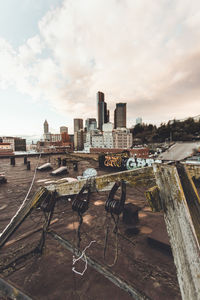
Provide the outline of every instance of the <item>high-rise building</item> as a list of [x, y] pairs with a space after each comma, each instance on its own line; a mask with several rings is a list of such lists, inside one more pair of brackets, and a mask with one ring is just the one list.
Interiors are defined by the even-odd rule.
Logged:
[[103, 137], [104, 147], [107, 148], [113, 148], [113, 123], [109, 122], [103, 125]]
[[79, 151], [83, 150], [84, 146], [84, 142], [86, 141], [86, 132], [82, 129], [79, 130], [75, 132], [74, 133], [74, 148], [77, 152], [77, 150]]
[[45, 141], [51, 141], [51, 133], [49, 131], [49, 125], [47, 121], [46, 119], [43, 125], [44, 127], [44, 132], [43, 136]]
[[78, 130], [83, 129], [83, 119], [76, 118], [75, 120], [74, 118], [74, 133], [80, 131]]
[[107, 122], [106, 123], [110, 122], [110, 112], [111, 111], [107, 110]]
[[104, 100], [104, 93], [103, 93], [99, 91], [97, 93], [97, 107], [98, 123], [98, 129], [102, 130], [102, 128], [103, 124], [109, 122], [109, 111], [107, 109], [107, 104]]
[[74, 119], [74, 149], [77, 150], [82, 150], [83, 148], [83, 119], [82, 119], [76, 118], [78, 119]]
[[116, 108], [114, 112], [114, 126], [115, 130], [117, 128], [126, 128], [126, 103], [117, 103], [116, 106]]
[[113, 148], [125, 149], [129, 149], [132, 145], [132, 134], [131, 134], [129, 129], [123, 128], [118, 128], [113, 131]]
[[87, 120], [86, 118], [85, 125], [87, 132], [91, 131], [92, 130], [96, 130], [97, 128], [97, 123], [95, 118], [88, 118]]
[[68, 133], [68, 127], [64, 126], [61, 126], [60, 129], [60, 134], [64, 133]]
[[44, 134], [50, 133], [49, 132], [49, 126], [47, 120], [45, 120], [44, 125]]

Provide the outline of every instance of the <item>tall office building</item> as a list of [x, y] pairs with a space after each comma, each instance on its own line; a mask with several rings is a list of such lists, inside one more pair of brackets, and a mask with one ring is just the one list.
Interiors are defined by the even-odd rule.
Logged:
[[87, 132], [91, 131], [92, 130], [96, 130], [97, 128], [97, 123], [95, 118], [88, 118], [87, 120], [86, 118], [85, 125]]
[[82, 150], [83, 148], [83, 119], [79, 119], [78, 117], [78, 119], [74, 119], [74, 149], [77, 150]]
[[84, 144], [86, 141], [86, 131], [83, 129], [81, 129], [76, 132], [74, 132], [74, 150], [79, 151], [83, 150], [84, 148]]
[[109, 111], [107, 109], [107, 104], [104, 100], [104, 93], [103, 93], [99, 91], [97, 93], [97, 107], [98, 123], [98, 129], [102, 130], [102, 128], [103, 124], [109, 122]]
[[68, 133], [68, 127], [64, 126], [61, 126], [60, 129], [60, 134], [64, 133]]
[[74, 133], [80, 131], [78, 130], [83, 129], [83, 119], [82, 119], [76, 118], [78, 119], [74, 119]]
[[47, 120], [45, 120], [44, 125], [44, 134], [50, 133], [49, 132], [49, 126]]
[[107, 110], [107, 122], [106, 123], [110, 122], [110, 112], [111, 111]]
[[114, 126], [115, 130], [117, 128], [122, 128], [122, 127], [126, 128], [126, 103], [117, 103], [116, 106], [116, 108], [114, 112]]
[[43, 125], [44, 127], [44, 132], [43, 136], [45, 141], [51, 141], [51, 133], [49, 131], [49, 125], [47, 121], [46, 119]]

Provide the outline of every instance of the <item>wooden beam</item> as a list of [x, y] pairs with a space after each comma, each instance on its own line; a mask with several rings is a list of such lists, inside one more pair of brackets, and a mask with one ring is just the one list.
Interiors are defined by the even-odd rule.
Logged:
[[[23, 234], [14, 239], [9, 241], [6, 243], [5, 243], [4, 247], [10, 246], [11, 245], [28, 237], [35, 233], [36, 233], [42, 230], [43, 228], [43, 226], [39, 226], [41, 227], [37, 227], [37, 228], [30, 231], [26, 232]], [[52, 225], [56, 223], [59, 219], [57, 218], [53, 220], [50, 223], [50, 225]]]
[[33, 198], [27, 199], [27, 200], [19, 209], [10, 221], [9, 223], [3, 231], [3, 232], [0, 233], [0, 249], [12, 235], [15, 231], [21, 224], [30, 213], [34, 207], [38, 205], [42, 200], [43, 199], [49, 196], [50, 194], [46, 189], [42, 187], [36, 193]]
[[[200, 247], [198, 235], [200, 229], [199, 222], [196, 218], [200, 219], [200, 215], [191, 208], [195, 202], [197, 204], [198, 199], [195, 198], [195, 191], [190, 198], [191, 192], [193, 188], [190, 181], [186, 179], [184, 174], [180, 174], [175, 166], [170, 166], [155, 164], [153, 167], [158, 188], [159, 187], [161, 202], [161, 206], [164, 212], [164, 216], [167, 229], [170, 240], [175, 263], [177, 270], [177, 274], [180, 288], [183, 300], [195, 300], [199, 299], [200, 291]], [[189, 194], [185, 192], [189, 190]]]
[[[93, 189], [95, 192], [97, 188], [98, 191], [108, 191], [112, 188], [113, 184], [117, 181], [119, 181], [122, 179], [126, 181], [130, 186], [146, 186], [150, 184], [155, 184], [155, 178], [152, 167], [145, 167], [127, 171], [123, 171], [115, 173], [111, 173], [93, 178], [91, 182], [93, 183]], [[46, 186], [46, 188], [50, 191], [56, 191], [58, 196], [68, 196], [76, 194], [80, 191], [82, 187], [87, 181], [88, 180], [84, 179], [82, 180], [70, 183], [56, 183]]]
[[26, 295], [18, 289], [7, 282], [1, 278], [0, 279], [0, 297], [3, 297], [3, 299], [22, 300], [31, 300], [33, 299]]
[[184, 164], [186, 166], [187, 170], [189, 173], [191, 177], [196, 177], [194, 178], [199, 179], [200, 177], [200, 165]]

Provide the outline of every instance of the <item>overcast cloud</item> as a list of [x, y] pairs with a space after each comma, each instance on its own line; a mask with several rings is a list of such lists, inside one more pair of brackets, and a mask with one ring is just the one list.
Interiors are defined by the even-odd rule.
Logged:
[[173, 1], [161, 0], [157, 1], [152, 0], [65, 0], [61, 6], [49, 11], [39, 22], [39, 34], [30, 38], [22, 45], [16, 49], [4, 39], [0, 37], [0, 88], [6, 88], [14, 84], [21, 93], [29, 94], [35, 101], [48, 100], [55, 109], [63, 112], [72, 117], [96, 117], [96, 94], [98, 90], [103, 91], [112, 114], [116, 102], [127, 102], [129, 125], [133, 124], [134, 119], [138, 116], [149, 122], [159, 122], [166, 121], [175, 117], [180, 118], [200, 114], [200, 1], [178, 0]]

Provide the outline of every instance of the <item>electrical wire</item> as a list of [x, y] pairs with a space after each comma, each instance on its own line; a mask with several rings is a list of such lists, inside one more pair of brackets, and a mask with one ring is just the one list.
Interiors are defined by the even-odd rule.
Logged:
[[72, 267], [72, 271], [79, 275], [83, 276], [87, 269], [87, 258], [85, 252], [91, 245], [91, 244], [96, 242], [97, 241], [93, 240], [89, 243], [89, 245], [85, 247], [85, 248], [82, 252], [80, 256], [77, 258], [75, 258], [74, 254], [73, 257], [73, 266], [75, 265], [76, 262], [83, 258], [84, 258], [85, 264], [85, 266], [82, 272], [77, 271], [75, 268], [75, 267]]
[[[117, 219], [116, 220], [114, 216], [111, 212], [111, 216], [114, 222], [114, 225], [113, 232], [115, 235], [115, 253], [114, 260], [112, 264], [107, 264], [107, 263], [105, 264], [109, 267], [113, 267], [116, 263], [118, 259], [118, 229], [119, 215], [117, 215]], [[106, 230], [104, 246], [104, 261], [106, 258], [106, 253], [108, 241], [109, 231], [109, 227], [107, 224]]]
[[22, 203], [17, 211], [10, 221], [9, 223], [5, 228], [0, 234], [0, 238], [8, 228], [18, 214], [21, 209], [25, 206], [27, 200], [33, 186], [33, 182], [34, 183], [37, 171], [37, 170], [41, 156], [41, 152], [39, 157], [38, 160], [34, 173], [31, 184], [27, 193]]

